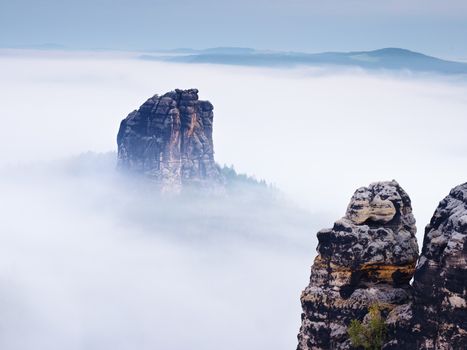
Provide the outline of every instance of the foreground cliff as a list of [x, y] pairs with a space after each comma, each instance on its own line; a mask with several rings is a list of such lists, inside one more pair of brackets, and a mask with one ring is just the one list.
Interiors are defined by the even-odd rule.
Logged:
[[467, 183], [453, 188], [449, 195], [441, 201], [425, 231], [422, 253], [418, 262], [413, 284], [414, 292], [414, 301], [407, 305], [397, 308], [388, 317], [388, 336], [389, 342], [384, 349], [425, 349], [448, 350], [467, 349], [467, 196]]
[[335, 222], [333, 228], [320, 231], [318, 235], [318, 253], [311, 270], [310, 284], [303, 292], [301, 298], [303, 310], [298, 349], [350, 349], [350, 341], [347, 334], [347, 328], [352, 319], [362, 319], [367, 313], [369, 307], [377, 301], [383, 303], [389, 309], [408, 302], [411, 297], [409, 282], [413, 274], [418, 256], [418, 248], [415, 236], [416, 228], [409, 197], [396, 181], [376, 183], [357, 190], [353, 196], [347, 210], [345, 217]]
[[[310, 283], [301, 296], [303, 310], [298, 350], [319, 349], [353, 349], [347, 331], [351, 320], [368, 321], [368, 309], [373, 305], [378, 305], [384, 319], [386, 331], [382, 349], [405, 349], [448, 350], [467, 349], [466, 269], [467, 263], [467, 183], [457, 187], [440, 203], [426, 231], [421, 255], [415, 270], [418, 252], [415, 234], [416, 230], [409, 197], [395, 181], [377, 183], [357, 190], [352, 198], [344, 218], [337, 221], [332, 229], [323, 230], [318, 233], [318, 254], [311, 270]], [[408, 283], [415, 272], [413, 286]]]
[[198, 97], [198, 89], [178, 90], [178, 89], [160, 96], [156, 95], [149, 99], [138, 109], [129, 114], [121, 123], [117, 138], [118, 148], [118, 164], [119, 168], [146, 175], [156, 182], [160, 184], [163, 191], [176, 192], [180, 191], [183, 185], [193, 185], [204, 187], [222, 186], [223, 180], [219, 169], [214, 160], [214, 151], [212, 135], [213, 127], [213, 105], [208, 101], [201, 101]]

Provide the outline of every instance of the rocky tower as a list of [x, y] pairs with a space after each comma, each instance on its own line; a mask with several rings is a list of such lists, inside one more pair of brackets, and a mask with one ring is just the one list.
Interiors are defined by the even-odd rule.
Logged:
[[389, 311], [398, 305], [408, 303], [411, 298], [411, 289], [409, 282], [413, 275], [418, 255], [415, 220], [412, 214], [411, 202], [409, 197], [396, 181], [375, 183], [357, 190], [351, 199], [345, 217], [335, 222], [333, 228], [318, 232], [318, 254], [311, 269], [310, 283], [302, 293], [301, 300], [303, 310], [301, 327], [298, 337], [298, 350], [322, 349], [350, 349], [350, 342], [347, 335], [347, 327], [352, 319], [363, 319], [372, 304], [377, 303]]
[[214, 160], [214, 153], [212, 136], [213, 126], [213, 105], [208, 101], [198, 100], [198, 89], [180, 90], [176, 89], [161, 96], [156, 95], [147, 100], [141, 107], [128, 115], [121, 123], [117, 138], [118, 148], [118, 168], [129, 170], [147, 175], [156, 181], [160, 183], [163, 191], [178, 192], [185, 184], [195, 184], [199, 186], [222, 185], [222, 177], [219, 169]]
[[407, 349], [448, 350], [467, 349], [467, 297], [466, 293], [467, 285], [467, 183], [453, 188], [449, 195], [441, 201], [425, 231], [422, 252], [416, 270], [414, 278], [414, 302], [397, 308], [389, 315], [387, 322], [390, 340], [383, 349]]

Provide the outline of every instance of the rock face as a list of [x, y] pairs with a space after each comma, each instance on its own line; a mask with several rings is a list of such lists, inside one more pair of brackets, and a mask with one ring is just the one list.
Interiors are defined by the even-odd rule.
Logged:
[[467, 182], [451, 190], [450, 194], [441, 201], [425, 231], [422, 253], [418, 262], [414, 279], [414, 299], [413, 303], [394, 309], [388, 320], [390, 341], [384, 349], [415, 349], [448, 350], [467, 349], [467, 239]]
[[147, 100], [141, 107], [128, 115], [121, 123], [117, 138], [118, 148], [118, 165], [120, 169], [124, 169], [147, 175], [160, 184], [163, 191], [178, 192], [185, 185], [192, 184], [205, 187], [222, 186], [223, 180], [219, 169], [214, 160], [214, 152], [212, 136], [213, 126], [213, 105], [208, 101], [202, 101], [198, 99], [198, 89], [182, 90], [178, 89], [160, 96], [156, 95]]
[[357, 190], [352, 197], [345, 216], [336, 222], [332, 228], [318, 232], [318, 254], [311, 269], [310, 283], [302, 293], [301, 300], [303, 310], [297, 350], [318, 349], [347, 349], [351, 348], [347, 333], [347, 327], [352, 319], [363, 319], [371, 305], [377, 302], [386, 309], [386, 313], [397, 306], [407, 304], [411, 299], [411, 289], [409, 282], [413, 275], [418, 255], [415, 220], [412, 214], [411, 202], [409, 197], [396, 181], [375, 183]]
[[[318, 233], [318, 254], [312, 267], [310, 283], [301, 296], [303, 310], [298, 349], [352, 349], [346, 331], [352, 319], [364, 320], [370, 305], [377, 304], [383, 309], [387, 333], [382, 350], [418, 349], [427, 350], [450, 350], [467, 349], [467, 183], [454, 188], [446, 198], [441, 201], [425, 231], [422, 253], [414, 270], [418, 250], [415, 235], [415, 224], [409, 198], [396, 181], [371, 184], [368, 188], [359, 188], [353, 196], [347, 210], [345, 217], [335, 223], [332, 229], [323, 230]], [[414, 273], [413, 286], [408, 283]]]

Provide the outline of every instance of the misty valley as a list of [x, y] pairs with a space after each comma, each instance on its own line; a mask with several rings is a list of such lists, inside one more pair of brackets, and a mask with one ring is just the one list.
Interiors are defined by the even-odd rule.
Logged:
[[[467, 193], [466, 174], [467, 87], [463, 64], [412, 53], [408, 66], [403, 49], [328, 55], [283, 54], [295, 63], [284, 67], [282, 54], [234, 48], [204, 50], [170, 51], [154, 58], [154, 52], [0, 50], [0, 67], [5, 148], [0, 148], [0, 349], [58, 349], [165, 349], [233, 350], [244, 349], [386, 349], [460, 350], [467, 348], [466, 288], [467, 240]], [[378, 56], [385, 67], [370, 63], [347, 66], [347, 60], [359, 60]], [[425, 71], [418, 60], [437, 70]], [[332, 57], [325, 66], [314, 63]]]

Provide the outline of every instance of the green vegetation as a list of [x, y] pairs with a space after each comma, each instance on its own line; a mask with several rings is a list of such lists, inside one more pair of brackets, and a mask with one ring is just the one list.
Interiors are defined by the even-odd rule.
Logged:
[[264, 187], [266, 188], [269, 187], [265, 180], [257, 180], [255, 177], [249, 176], [245, 174], [237, 173], [233, 165], [229, 166], [225, 165], [219, 168], [222, 174], [226, 180], [228, 187], [237, 184], [250, 185]]
[[379, 305], [375, 304], [369, 307], [369, 312], [363, 323], [358, 320], [352, 320], [347, 330], [353, 347], [362, 347], [366, 350], [381, 350], [386, 334], [386, 329], [383, 316], [382, 317]]

